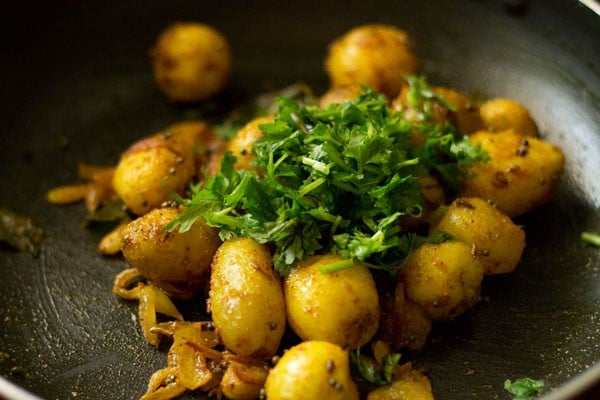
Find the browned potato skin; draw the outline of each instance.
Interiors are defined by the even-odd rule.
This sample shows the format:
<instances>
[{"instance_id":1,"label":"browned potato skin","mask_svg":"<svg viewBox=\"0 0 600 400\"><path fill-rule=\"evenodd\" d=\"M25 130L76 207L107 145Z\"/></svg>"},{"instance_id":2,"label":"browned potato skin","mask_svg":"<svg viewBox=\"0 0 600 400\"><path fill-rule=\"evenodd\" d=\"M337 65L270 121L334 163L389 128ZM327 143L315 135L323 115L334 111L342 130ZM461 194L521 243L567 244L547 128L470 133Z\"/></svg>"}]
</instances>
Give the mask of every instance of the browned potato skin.
<instances>
[{"instance_id":1,"label":"browned potato skin","mask_svg":"<svg viewBox=\"0 0 600 400\"><path fill-rule=\"evenodd\" d=\"M324 341L306 341L288 349L270 371L265 384L266 397L270 400L359 400L359 395L357 388L350 375L349 357L347 351L337 345Z\"/></svg>"},{"instance_id":2,"label":"browned potato skin","mask_svg":"<svg viewBox=\"0 0 600 400\"><path fill-rule=\"evenodd\" d=\"M480 131L470 136L472 143L480 145L491 156L488 162L475 164L467 171L470 177L466 179L460 194L465 197L479 197L496 205L500 211L512 218L516 217L534 209L548 202L554 193L559 179L563 172L565 160L561 148L533 137L521 134L510 130L496 133Z\"/></svg>"},{"instance_id":3,"label":"browned potato skin","mask_svg":"<svg viewBox=\"0 0 600 400\"><path fill-rule=\"evenodd\" d=\"M480 289L485 269L479 260L472 257L471 252L471 246L457 241L449 241L438 244L425 243L413 251L399 277L405 289L405 295L408 300L421 306L429 318L433 320L451 320L476 304L479 300Z\"/></svg>"},{"instance_id":4,"label":"browned potato skin","mask_svg":"<svg viewBox=\"0 0 600 400\"><path fill-rule=\"evenodd\" d=\"M169 127L163 131L134 143L123 153L114 173L112 183L117 194L123 201L129 210L136 215L142 215L160 206L166 201L172 200L169 191L181 194L188 186L197 171L196 158L194 151L194 146L212 140L213 132L204 122L183 122Z\"/></svg>"},{"instance_id":5,"label":"browned potato skin","mask_svg":"<svg viewBox=\"0 0 600 400\"><path fill-rule=\"evenodd\" d=\"M235 167L238 171L244 169L249 170L256 169L250 165L254 158L251 152L253 143L264 135L259 125L273 122L274 118L275 117L269 116L254 118L238 131L228 144L226 150L231 151L232 154L238 158Z\"/></svg>"},{"instance_id":6,"label":"browned potato skin","mask_svg":"<svg viewBox=\"0 0 600 400\"><path fill-rule=\"evenodd\" d=\"M441 230L451 235L455 239L472 246L472 255L480 260L484 264L487 274L496 274L512 272L519 262L525 246L525 235L524 231L496 208L480 198L458 198L453 201L444 214L436 223L431 226L430 231Z\"/></svg>"},{"instance_id":7,"label":"browned potato skin","mask_svg":"<svg viewBox=\"0 0 600 400\"><path fill-rule=\"evenodd\" d=\"M229 364L220 383L221 392L227 399L236 400L252 400L260 398L260 393L263 388L269 371L267 367L262 365L247 365L235 362Z\"/></svg>"},{"instance_id":8,"label":"browned potato skin","mask_svg":"<svg viewBox=\"0 0 600 400\"><path fill-rule=\"evenodd\" d=\"M172 102L197 102L208 98L219 92L227 83L231 68L231 50L225 37L213 27L204 24L189 22L179 22L167 27L160 35L152 52L152 65L155 79L157 84L162 91Z\"/></svg>"},{"instance_id":9,"label":"browned potato skin","mask_svg":"<svg viewBox=\"0 0 600 400\"><path fill-rule=\"evenodd\" d=\"M157 286L162 288L172 295L180 297L189 297L206 286L213 256L221 242L216 229L207 226L202 220L196 221L188 232L182 233L177 231L169 232L165 231L163 227L177 217L181 211L175 208L162 208L153 210L128 224L123 230L123 244L122 251L125 258L132 267L138 269L141 274Z\"/></svg>"},{"instance_id":10,"label":"browned potato skin","mask_svg":"<svg viewBox=\"0 0 600 400\"><path fill-rule=\"evenodd\" d=\"M219 248L214 257L210 282L210 308L214 324L226 348L239 355L266 359L274 355L277 351L286 326L286 319L284 298L279 275L273 268L271 255L266 247L249 238L236 238L225 241Z\"/></svg>"},{"instance_id":11,"label":"browned potato skin","mask_svg":"<svg viewBox=\"0 0 600 400\"><path fill-rule=\"evenodd\" d=\"M287 275L284 280L284 290L289 324L297 335L304 340L325 340L343 347L356 348L368 342L377 331L380 314L378 295L372 275L365 265L356 262L354 267L326 274L321 272L318 268L343 259L338 255L328 254L310 257L306 262L300 265Z\"/></svg>"},{"instance_id":12,"label":"browned potato skin","mask_svg":"<svg viewBox=\"0 0 600 400\"><path fill-rule=\"evenodd\" d=\"M495 98L483 102L480 107L480 113L484 129L494 132L504 131L510 129L527 136L538 136L538 130L535 122L530 115L529 111L524 106L513 100L502 98Z\"/></svg>"},{"instance_id":13,"label":"browned potato skin","mask_svg":"<svg viewBox=\"0 0 600 400\"><path fill-rule=\"evenodd\" d=\"M404 82L403 74L414 74L418 69L418 60L412 49L412 45L407 34L403 31L392 26L372 24L356 27L337 39L331 44L326 60L326 69L333 87L352 85L366 85L372 87L375 91L383 93L389 98L395 98L400 91Z\"/></svg>"}]
</instances>

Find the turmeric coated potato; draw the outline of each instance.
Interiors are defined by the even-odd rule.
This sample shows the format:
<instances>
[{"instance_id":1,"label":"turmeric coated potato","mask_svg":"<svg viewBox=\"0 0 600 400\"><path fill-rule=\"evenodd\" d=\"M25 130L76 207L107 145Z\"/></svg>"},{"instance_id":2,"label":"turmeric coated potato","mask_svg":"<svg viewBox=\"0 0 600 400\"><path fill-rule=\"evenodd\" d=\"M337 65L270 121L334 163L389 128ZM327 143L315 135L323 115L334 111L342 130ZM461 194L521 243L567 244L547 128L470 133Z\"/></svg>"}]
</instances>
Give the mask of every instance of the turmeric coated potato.
<instances>
[{"instance_id":1,"label":"turmeric coated potato","mask_svg":"<svg viewBox=\"0 0 600 400\"><path fill-rule=\"evenodd\" d=\"M124 227L122 252L125 258L132 267L138 269L141 274L157 286L166 290L169 294L179 297L190 297L206 285L213 256L221 242L216 229L207 226L203 220L199 219L194 223L189 231L182 233L177 231L167 232L162 228L179 215L179 210L175 208L163 208L154 210L136 219Z\"/></svg>"},{"instance_id":2,"label":"turmeric coated potato","mask_svg":"<svg viewBox=\"0 0 600 400\"><path fill-rule=\"evenodd\" d=\"M522 105L510 99L497 98L488 100L481 104L480 109L480 113L483 123L483 129L495 132L511 129L521 134L528 136L538 136L538 129L528 110Z\"/></svg>"},{"instance_id":3,"label":"turmeric coated potato","mask_svg":"<svg viewBox=\"0 0 600 400\"><path fill-rule=\"evenodd\" d=\"M480 260L484 264L487 274L494 274L507 273L513 271L520 259L525 246L525 234L523 230L512 222L509 218L487 202L479 198L458 198L452 202L444 214L436 223L432 225L430 231L439 229L451 235L454 239L472 246L472 255Z\"/></svg>"},{"instance_id":4,"label":"turmeric coated potato","mask_svg":"<svg viewBox=\"0 0 600 400\"><path fill-rule=\"evenodd\" d=\"M270 400L358 400L359 396L357 388L350 375L349 355L347 351L337 345L324 341L305 341L287 350L268 374L265 386L266 397Z\"/></svg>"},{"instance_id":5,"label":"turmeric coated potato","mask_svg":"<svg viewBox=\"0 0 600 400\"><path fill-rule=\"evenodd\" d=\"M274 117L268 116L266 117L258 117L250 121L240 129L227 145L226 150L231 151L232 154L237 157L235 168L239 170L244 169L251 169L255 168L250 165L254 157L251 154L253 143L264 135L259 126L262 124L273 122Z\"/></svg>"},{"instance_id":6,"label":"turmeric coated potato","mask_svg":"<svg viewBox=\"0 0 600 400\"><path fill-rule=\"evenodd\" d=\"M286 326L285 304L280 279L272 264L272 258L266 247L249 238L236 238L225 241L219 248L214 257L210 282L210 308L214 324L225 346L231 351L239 355L260 358L269 358L276 353Z\"/></svg>"},{"instance_id":7,"label":"turmeric coated potato","mask_svg":"<svg viewBox=\"0 0 600 400\"><path fill-rule=\"evenodd\" d=\"M152 65L156 83L165 95L171 100L177 102L197 102L208 98L219 92L227 83L231 68L231 54L230 47L225 37L213 27L199 23L181 22L170 26L162 32L152 52Z\"/></svg>"},{"instance_id":8,"label":"turmeric coated potato","mask_svg":"<svg viewBox=\"0 0 600 400\"><path fill-rule=\"evenodd\" d=\"M339 103L340 104L353 99L357 97L361 92L361 86L358 84L353 84L351 85L332 87L320 97L319 102L319 106L323 108L335 103Z\"/></svg>"},{"instance_id":9,"label":"turmeric coated potato","mask_svg":"<svg viewBox=\"0 0 600 400\"><path fill-rule=\"evenodd\" d=\"M473 101L466 95L454 89L443 87L436 87L432 90L437 94L447 103L455 109L451 110L448 110L448 119L461 133L469 134L482 129L483 123L479 109Z\"/></svg>"},{"instance_id":10,"label":"turmeric coated potato","mask_svg":"<svg viewBox=\"0 0 600 400\"><path fill-rule=\"evenodd\" d=\"M331 254L313 256L293 270L284 278L284 290L289 324L296 334L304 340L325 340L343 347L356 348L368 342L374 335L378 327L380 312L378 294L372 275L365 265L356 261L352 267L334 272L324 273L320 269L344 260L339 256Z\"/></svg>"},{"instance_id":11,"label":"turmeric coated potato","mask_svg":"<svg viewBox=\"0 0 600 400\"><path fill-rule=\"evenodd\" d=\"M227 367L220 384L221 393L228 399L235 400L254 400L260 398L260 393L263 388L269 371L266 365L256 364L258 365L248 365L235 362L231 362Z\"/></svg>"},{"instance_id":12,"label":"turmeric coated potato","mask_svg":"<svg viewBox=\"0 0 600 400\"><path fill-rule=\"evenodd\" d=\"M186 122L172 125L163 131L134 143L122 155L113 175L113 186L117 194L131 212L137 215L142 215L171 199L169 192L182 193L196 174L196 159L193 147L209 139L214 134L204 122Z\"/></svg>"},{"instance_id":13,"label":"turmeric coated potato","mask_svg":"<svg viewBox=\"0 0 600 400\"><path fill-rule=\"evenodd\" d=\"M471 256L471 246L457 241L449 241L437 244L425 243L415 250L410 256L401 274L400 279L404 286L406 299L421 306L429 318L433 320L449 320L461 314L479 301L481 284L485 269L482 263Z\"/></svg>"},{"instance_id":14,"label":"turmeric coated potato","mask_svg":"<svg viewBox=\"0 0 600 400\"><path fill-rule=\"evenodd\" d=\"M533 137L521 134L510 130L494 133L479 131L470 137L472 142L479 145L488 153L490 160L486 162L476 164L467 170L470 179L466 179L460 194L466 197L478 197L490 201L496 205L500 211L512 218L521 215L542 205L549 201L555 191L557 183L563 172L565 160L561 149L556 146Z\"/></svg>"},{"instance_id":15,"label":"turmeric coated potato","mask_svg":"<svg viewBox=\"0 0 600 400\"><path fill-rule=\"evenodd\" d=\"M431 385L428 381L416 380L397 380L388 385L380 387L368 393L367 400L434 400Z\"/></svg>"},{"instance_id":16,"label":"turmeric coated potato","mask_svg":"<svg viewBox=\"0 0 600 400\"><path fill-rule=\"evenodd\" d=\"M352 85L364 85L372 87L375 91L383 93L390 98L396 97L400 91L404 82L404 75L417 73L418 66L417 58L412 49L412 45L408 36L405 32L392 26L373 24L360 26L351 30L334 41L330 46L326 60L326 68L332 87Z\"/></svg>"}]
</instances>

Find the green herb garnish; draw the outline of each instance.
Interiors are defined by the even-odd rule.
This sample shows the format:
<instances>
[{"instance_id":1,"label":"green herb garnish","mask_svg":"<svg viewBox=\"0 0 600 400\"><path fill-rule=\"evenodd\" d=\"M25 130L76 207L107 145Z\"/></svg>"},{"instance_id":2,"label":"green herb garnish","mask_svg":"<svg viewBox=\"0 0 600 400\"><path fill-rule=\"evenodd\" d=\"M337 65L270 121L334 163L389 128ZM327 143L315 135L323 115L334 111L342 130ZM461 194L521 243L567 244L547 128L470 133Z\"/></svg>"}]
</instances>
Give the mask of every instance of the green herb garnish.
<instances>
[{"instance_id":1,"label":"green herb garnish","mask_svg":"<svg viewBox=\"0 0 600 400\"><path fill-rule=\"evenodd\" d=\"M508 378L504 383L504 389L513 395L513 400L530 400L534 398L543 388L545 384L542 380L536 380L529 378L520 378L512 382Z\"/></svg>"},{"instance_id":2,"label":"green herb garnish","mask_svg":"<svg viewBox=\"0 0 600 400\"><path fill-rule=\"evenodd\" d=\"M581 240L585 243L598 247L600 247L600 233L592 232L582 232L581 236Z\"/></svg>"},{"instance_id":3,"label":"green herb garnish","mask_svg":"<svg viewBox=\"0 0 600 400\"><path fill-rule=\"evenodd\" d=\"M450 125L411 124L389 109L385 98L366 88L362 94L352 101L321 108L282 97L278 98L279 110L273 123L261 125L264 136L253 144L254 164L260 172L234 169L235 157L226 153L219 173L202 184L192 185L190 199L175 198L188 209L166 228L172 230L178 226L181 231L187 230L201 216L212 226L219 227L222 239L238 236L251 237L261 243L274 243L274 267L282 274L286 274L295 263L316 252L335 252L347 259L357 259L373 267L395 272L419 240L415 234L402 231L399 219L405 215L420 216L424 201L418 182L420 177L435 176L450 190L455 189L464 177L464 167L485 159L486 154ZM424 142L415 147L410 140L416 128L424 138Z\"/></svg>"},{"instance_id":4,"label":"green herb garnish","mask_svg":"<svg viewBox=\"0 0 600 400\"><path fill-rule=\"evenodd\" d=\"M360 352L360 348L349 351L352 373L354 378L359 382L365 382L377 386L382 386L392 383L393 373L402 355L398 353L392 353L385 356L383 358L380 365L372 360L365 358Z\"/></svg>"}]
</instances>

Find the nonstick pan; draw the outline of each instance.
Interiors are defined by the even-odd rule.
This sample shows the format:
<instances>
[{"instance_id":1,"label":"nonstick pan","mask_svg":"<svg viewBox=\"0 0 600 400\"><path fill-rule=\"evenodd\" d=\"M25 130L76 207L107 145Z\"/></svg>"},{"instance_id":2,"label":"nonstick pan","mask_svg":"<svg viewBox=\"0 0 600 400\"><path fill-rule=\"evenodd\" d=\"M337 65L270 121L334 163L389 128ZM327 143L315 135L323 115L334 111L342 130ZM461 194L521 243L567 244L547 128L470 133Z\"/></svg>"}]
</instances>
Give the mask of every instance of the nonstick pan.
<instances>
[{"instance_id":1,"label":"nonstick pan","mask_svg":"<svg viewBox=\"0 0 600 400\"><path fill-rule=\"evenodd\" d=\"M126 266L121 257L101 257L95 249L103 227L82 228L83 205L59 207L46 203L45 192L55 186L77 182L77 163L114 165L128 144L193 114L216 122L229 109L262 92L305 81L318 95L328 87L323 62L329 41L354 26L373 22L394 24L406 30L414 40L423 71L431 82L451 86L482 97L510 97L526 105L539 125L543 138L562 147L567 156L566 171L555 198L547 205L516 221L527 231L527 247L520 266L510 275L486 278L482 290L483 300L471 311L452 322L437 325L424 351L402 355L428 371L437 399L509 399L502 382L525 376L546 381L544 399L596 398L592 388L600 377L600 250L582 242L581 232L600 230L600 17L577 1L542 0L524 1L477 0L437 1L183 1L91 0L87 1L9 2L3 5L0 116L0 205L32 218L46 230L39 255L18 252L0 243L0 390L0 397L20 397L8 392L17 386L46 399L135 399L144 393L150 373L166 364L166 347L157 350L144 343L136 319L136 304L121 301L110 293L114 276ZM149 62L149 50L162 29L178 19L213 24L229 38L235 59L229 87L213 101L185 107L169 103L154 85Z\"/></svg>"}]
</instances>

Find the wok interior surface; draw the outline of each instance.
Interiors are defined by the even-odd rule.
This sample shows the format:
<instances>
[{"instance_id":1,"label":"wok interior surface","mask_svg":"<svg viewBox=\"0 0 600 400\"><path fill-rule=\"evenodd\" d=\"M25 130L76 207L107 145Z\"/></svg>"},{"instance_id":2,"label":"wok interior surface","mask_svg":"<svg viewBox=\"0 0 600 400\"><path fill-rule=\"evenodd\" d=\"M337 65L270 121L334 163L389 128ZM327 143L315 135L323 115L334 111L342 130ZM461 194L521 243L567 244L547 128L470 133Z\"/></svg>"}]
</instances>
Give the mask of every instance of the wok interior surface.
<instances>
[{"instance_id":1,"label":"wok interior surface","mask_svg":"<svg viewBox=\"0 0 600 400\"><path fill-rule=\"evenodd\" d=\"M414 40L423 70L431 82L491 97L510 97L526 105L538 123L544 139L562 146L567 158L566 174L552 203L518 220L527 233L527 248L517 272L484 280L483 299L474 309L451 323L437 324L424 351L402 356L414 360L416 366L427 368L438 399L508 398L502 387L504 380L527 376L545 380L550 393L573 378L591 369L600 359L600 251L580 241L582 231L600 231L600 71L600 18L574 1L533 1L518 10L496 0L445 2L437 1L251 2L221 1L95 1L5 5L2 40L7 51L1 66L3 86L0 144L0 204L32 217L44 227L46 235L38 258L0 246L0 375L44 398L136 398L145 392L150 373L166 365L166 346L158 351L144 343L136 318L136 304L122 302L110 293L114 276L126 266L122 259L100 257L95 248L103 230L81 228L84 206L55 207L45 202L45 191L55 186L77 182L77 162L114 166L121 151L134 141L190 115L190 110L217 121L227 110L254 95L303 80L320 94L328 87L323 65L328 42L355 25L374 22L394 24L408 31ZM209 104L185 107L168 104L153 82L147 54L161 29L177 20L201 21L217 27L228 37L234 53L234 70L228 89ZM205 305L198 301L198 315Z\"/></svg>"}]
</instances>

